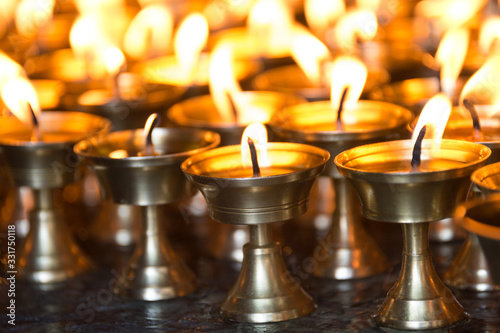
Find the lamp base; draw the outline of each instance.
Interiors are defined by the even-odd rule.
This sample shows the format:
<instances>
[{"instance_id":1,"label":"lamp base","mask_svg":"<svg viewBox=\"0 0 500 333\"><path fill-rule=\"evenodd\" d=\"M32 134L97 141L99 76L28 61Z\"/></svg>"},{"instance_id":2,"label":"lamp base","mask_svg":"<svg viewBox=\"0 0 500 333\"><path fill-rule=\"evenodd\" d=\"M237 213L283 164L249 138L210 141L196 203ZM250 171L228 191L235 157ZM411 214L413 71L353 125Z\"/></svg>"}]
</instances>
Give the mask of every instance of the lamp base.
<instances>
[{"instance_id":1,"label":"lamp base","mask_svg":"<svg viewBox=\"0 0 500 333\"><path fill-rule=\"evenodd\" d=\"M142 224L141 236L133 254L113 288L113 292L121 297L149 301L164 300L183 296L193 292L197 288L195 275L184 262L174 251L169 243L165 228L165 222L162 218L161 205L151 205L149 206L141 206Z\"/></svg>"},{"instance_id":2,"label":"lamp base","mask_svg":"<svg viewBox=\"0 0 500 333\"><path fill-rule=\"evenodd\" d=\"M428 243L428 234L429 222L423 223L412 223L402 224L404 240L402 268L397 282L389 292L381 307L373 319L377 325L394 329L411 330L427 330L439 328L459 323L467 319L467 315L452 293L439 278L432 263L432 258Z\"/></svg>"},{"instance_id":3,"label":"lamp base","mask_svg":"<svg viewBox=\"0 0 500 333\"><path fill-rule=\"evenodd\" d=\"M220 315L225 318L239 322L260 323L284 321L304 316L315 310L316 306L311 298L290 274L285 266L282 256L280 244L276 242L265 245L254 245L250 243L246 244L243 249L244 257L241 270L238 279L221 306Z\"/></svg>"},{"instance_id":4,"label":"lamp base","mask_svg":"<svg viewBox=\"0 0 500 333\"><path fill-rule=\"evenodd\" d=\"M81 274L90 270L92 266L86 255L82 252L72 236L62 217L62 213L54 204L54 189L33 190L34 200L34 208L29 213L30 229L27 235L24 250L19 259L18 275L19 279L34 283L43 284L58 283Z\"/></svg>"}]
</instances>

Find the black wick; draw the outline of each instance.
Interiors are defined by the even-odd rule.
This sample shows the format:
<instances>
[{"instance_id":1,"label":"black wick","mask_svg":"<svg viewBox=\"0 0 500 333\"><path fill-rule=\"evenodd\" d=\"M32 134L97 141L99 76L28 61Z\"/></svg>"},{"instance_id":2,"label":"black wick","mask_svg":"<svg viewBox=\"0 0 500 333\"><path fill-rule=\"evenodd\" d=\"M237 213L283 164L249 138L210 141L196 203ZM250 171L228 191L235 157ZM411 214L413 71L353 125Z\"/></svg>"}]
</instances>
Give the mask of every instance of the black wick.
<instances>
[{"instance_id":1,"label":"black wick","mask_svg":"<svg viewBox=\"0 0 500 333\"><path fill-rule=\"evenodd\" d=\"M253 171L253 177L259 177L261 176L260 172L260 168L258 162L256 149L254 141L249 137L248 136L247 142L249 146L251 158L252 165Z\"/></svg>"},{"instance_id":2,"label":"black wick","mask_svg":"<svg viewBox=\"0 0 500 333\"><path fill-rule=\"evenodd\" d=\"M427 127L425 124L421 129L419 133L413 149L412 156L411 164L412 170L410 171L415 172L420 171L421 167L421 158L422 146L422 142L426 133Z\"/></svg>"}]
</instances>

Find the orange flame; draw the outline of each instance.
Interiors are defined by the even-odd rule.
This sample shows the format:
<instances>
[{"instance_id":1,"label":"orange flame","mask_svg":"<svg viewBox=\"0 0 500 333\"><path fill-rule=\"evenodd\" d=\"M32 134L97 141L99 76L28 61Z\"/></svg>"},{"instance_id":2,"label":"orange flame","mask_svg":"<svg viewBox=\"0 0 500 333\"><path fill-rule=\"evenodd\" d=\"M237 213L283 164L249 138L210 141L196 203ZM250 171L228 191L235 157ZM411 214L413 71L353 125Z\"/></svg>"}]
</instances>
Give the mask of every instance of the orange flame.
<instances>
[{"instance_id":1,"label":"orange flame","mask_svg":"<svg viewBox=\"0 0 500 333\"><path fill-rule=\"evenodd\" d=\"M142 9L135 17L132 21L124 37L124 50L129 56L135 59L140 59L148 56L153 57L166 54L168 50L171 41L173 26L173 15L167 6L159 4L152 4Z\"/></svg>"},{"instance_id":2,"label":"orange flame","mask_svg":"<svg viewBox=\"0 0 500 333\"><path fill-rule=\"evenodd\" d=\"M12 113L15 116L24 124L28 127L33 127L33 120L31 112L29 109L28 103L30 104L35 114L38 115L41 111L37 96L36 90L29 80L25 78L16 77L6 82L1 92L2 99L5 105Z\"/></svg>"},{"instance_id":3,"label":"orange flame","mask_svg":"<svg viewBox=\"0 0 500 333\"><path fill-rule=\"evenodd\" d=\"M477 110L481 117L490 117L496 114L500 111L500 86L498 79L500 76L500 55L491 55L481 68L472 75L466 83L462 90L460 97L460 102L467 98L472 104L477 105Z\"/></svg>"},{"instance_id":4,"label":"orange flame","mask_svg":"<svg viewBox=\"0 0 500 333\"><path fill-rule=\"evenodd\" d=\"M291 52L292 57L304 72L313 85L321 86L322 72L321 64L330 57L330 53L327 47L317 38L306 30L297 28L295 31L294 38L292 43Z\"/></svg>"},{"instance_id":5,"label":"orange flame","mask_svg":"<svg viewBox=\"0 0 500 333\"><path fill-rule=\"evenodd\" d=\"M231 46L226 44L220 44L211 53L209 68L209 87L212 98L217 109L220 113L222 119L236 121L228 95L235 101L236 100L235 96L242 90L234 75L232 52L233 52Z\"/></svg>"},{"instance_id":6,"label":"orange flame","mask_svg":"<svg viewBox=\"0 0 500 333\"><path fill-rule=\"evenodd\" d=\"M500 40L500 17L496 16L495 17L491 17L485 20L483 24L481 25L478 42L479 48L482 53L488 54L498 48L498 44Z\"/></svg>"},{"instance_id":7,"label":"orange flame","mask_svg":"<svg viewBox=\"0 0 500 333\"><path fill-rule=\"evenodd\" d=\"M107 71L110 76L114 76L118 74L123 66L125 65L125 57L119 48L108 46L104 51L103 56Z\"/></svg>"},{"instance_id":8,"label":"orange flame","mask_svg":"<svg viewBox=\"0 0 500 333\"><path fill-rule=\"evenodd\" d=\"M336 110L339 108L340 102L344 89L348 88L348 92L345 99L344 105L344 109L347 109L357 102L363 90L367 77L367 69L363 62L353 57L347 56L339 56L333 62L330 73L331 77L331 104L333 109Z\"/></svg>"},{"instance_id":9,"label":"orange flame","mask_svg":"<svg viewBox=\"0 0 500 333\"><path fill-rule=\"evenodd\" d=\"M431 98L424 107L420 115L416 126L413 132L412 139L415 144L415 142L421 129L425 125L427 125L427 130L425 138L428 138L434 140L434 149L438 149L452 109L452 104L450 99L444 94L440 93Z\"/></svg>"},{"instance_id":10,"label":"orange flame","mask_svg":"<svg viewBox=\"0 0 500 333\"><path fill-rule=\"evenodd\" d=\"M365 41L373 39L376 35L378 27L377 19L375 13L371 11L359 9L349 11L343 16L339 20L335 28L334 35L335 40L339 48L346 53L354 53L356 50L356 43L358 38Z\"/></svg>"},{"instance_id":11,"label":"orange flame","mask_svg":"<svg viewBox=\"0 0 500 333\"><path fill-rule=\"evenodd\" d=\"M241 149L242 163L243 167L251 167L252 165L250 151L247 141L249 137L254 141L257 152L259 166L264 167L270 166L270 161L267 155L267 145L268 139L266 127L260 123L252 123L246 127L242 135L241 144Z\"/></svg>"},{"instance_id":12,"label":"orange flame","mask_svg":"<svg viewBox=\"0 0 500 333\"><path fill-rule=\"evenodd\" d=\"M16 28L20 35L29 38L36 36L38 29L48 23L52 18L55 5L55 0L47 0L43 1L37 0L22 0L16 8L15 17Z\"/></svg>"},{"instance_id":13,"label":"orange flame","mask_svg":"<svg viewBox=\"0 0 500 333\"><path fill-rule=\"evenodd\" d=\"M468 21L486 4L488 0L442 0L438 1L432 0L421 0L415 7L415 15L417 16L435 20L440 28L444 31L462 26Z\"/></svg>"},{"instance_id":14,"label":"orange flame","mask_svg":"<svg viewBox=\"0 0 500 333\"><path fill-rule=\"evenodd\" d=\"M321 0L305 0L304 7L304 12L307 23L310 28L314 33L317 36L322 40L326 39L326 34L329 29L339 17L345 13L346 9L344 0L331 0L327 1Z\"/></svg>"},{"instance_id":15,"label":"orange flame","mask_svg":"<svg viewBox=\"0 0 500 333\"><path fill-rule=\"evenodd\" d=\"M461 71L467 53L470 36L469 30L465 28L458 29L449 31L443 38L436 53L436 61L441 67L440 71L442 91L449 97L452 98L454 94L456 83Z\"/></svg>"},{"instance_id":16,"label":"orange flame","mask_svg":"<svg viewBox=\"0 0 500 333\"><path fill-rule=\"evenodd\" d=\"M193 13L186 17L181 23L174 38L174 52L179 65L188 78L190 83L194 74L198 62L199 56L207 41L208 37L208 25L207 21L203 15L198 13Z\"/></svg>"},{"instance_id":17,"label":"orange flame","mask_svg":"<svg viewBox=\"0 0 500 333\"><path fill-rule=\"evenodd\" d=\"M272 53L278 53L282 50L288 50L290 46L293 30L294 20L290 8L281 0L257 0L251 9L247 19L247 27L250 34L259 40L259 46L262 48L261 53L265 51Z\"/></svg>"}]
</instances>

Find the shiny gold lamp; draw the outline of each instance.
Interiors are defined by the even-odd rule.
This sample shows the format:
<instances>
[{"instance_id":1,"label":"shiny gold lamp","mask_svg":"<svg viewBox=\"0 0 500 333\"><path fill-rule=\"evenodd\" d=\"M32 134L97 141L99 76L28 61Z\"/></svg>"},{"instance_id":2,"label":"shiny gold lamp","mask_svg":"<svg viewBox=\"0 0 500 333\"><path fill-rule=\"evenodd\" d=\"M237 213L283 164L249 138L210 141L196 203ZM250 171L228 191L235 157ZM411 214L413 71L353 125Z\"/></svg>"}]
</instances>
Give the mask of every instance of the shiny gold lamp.
<instances>
[{"instance_id":1,"label":"shiny gold lamp","mask_svg":"<svg viewBox=\"0 0 500 333\"><path fill-rule=\"evenodd\" d=\"M214 131L221 135L221 146L239 144L244 130L247 124L235 122L231 119L225 119L221 116L211 95L202 95L183 100L170 108L167 112L167 121L178 127L199 128ZM249 232L246 226L215 223L210 221L210 229L206 243L206 252L212 257L233 262L241 262L243 258L242 251L243 245L249 241ZM256 112L267 121L275 111L295 104L304 103L305 99L292 94L282 93L271 91L243 91L240 96L246 106L251 108L250 112Z\"/></svg>"},{"instance_id":2,"label":"shiny gold lamp","mask_svg":"<svg viewBox=\"0 0 500 333\"><path fill-rule=\"evenodd\" d=\"M113 132L101 139L79 142L75 147L75 152L89 163L91 169L98 179L102 195L105 200L112 200L116 203L140 206L142 221L140 239L120 278L114 287L114 292L122 297L153 301L183 296L194 291L196 287L195 275L175 253L169 243L165 228L166 218L162 214L162 205L182 200L194 195L195 187L185 178L180 169L181 162L188 157L215 147L220 143L220 136L213 132L188 129L155 128L151 135L154 154L145 154L144 133L143 129Z\"/></svg>"},{"instance_id":3,"label":"shiny gold lamp","mask_svg":"<svg viewBox=\"0 0 500 333\"><path fill-rule=\"evenodd\" d=\"M495 283L491 275L491 269L487 262L486 257L478 237L477 227L486 219L487 214L493 215L485 211L484 217L471 218L468 211L469 209L477 215L478 208L471 209L475 206L484 207L490 213L497 203L492 200L490 203L482 205L479 198L468 204L462 206L457 215L460 224L467 232L467 236L462 246L452 262L449 268L444 274L443 279L447 284L459 289L478 291L482 292L487 291L500 290L500 285L498 279ZM471 177L472 181L484 196L500 192L500 163L498 162L480 168L473 173Z\"/></svg>"},{"instance_id":4,"label":"shiny gold lamp","mask_svg":"<svg viewBox=\"0 0 500 333\"><path fill-rule=\"evenodd\" d=\"M0 118L0 170L10 178L15 186L26 186L33 190L34 205L28 216L30 227L24 248L19 257L17 270L19 278L33 283L46 284L60 282L89 270L91 266L90 262L73 239L66 221L63 218L61 210L55 199L57 191L78 178L80 171L80 164L72 149L74 144L81 139L102 134L110 129L110 122L97 116L74 112L42 112L38 119L39 129L42 141L31 141L31 129L21 124L16 118L8 116Z\"/></svg>"},{"instance_id":5,"label":"shiny gold lamp","mask_svg":"<svg viewBox=\"0 0 500 333\"><path fill-rule=\"evenodd\" d=\"M484 165L491 152L489 148L479 144L455 140L442 140L439 151L431 153L433 140L424 140L422 144L422 163L419 169L412 169L411 163L413 143L409 140L403 140L359 146L339 154L335 159L339 172L349 180L359 194L362 204L362 214L372 220L386 222L401 223L403 232L403 259L401 271L398 279L373 319L377 325L396 329L419 330L439 328L458 323L467 318L463 309L451 292L441 281L435 271L432 262L428 239L429 222L436 221L451 216L458 205L466 199L471 184L470 175L474 170Z\"/></svg>"},{"instance_id":6,"label":"shiny gold lamp","mask_svg":"<svg viewBox=\"0 0 500 333\"><path fill-rule=\"evenodd\" d=\"M222 147L189 158L181 166L184 173L200 189L208 204L210 218L218 222L239 225L249 225L250 241L244 246L242 267L238 279L220 306L220 316L240 322L260 323L282 321L297 318L308 314L316 308L312 299L300 286L287 270L282 257L280 244L272 240L271 231L271 223L284 221L303 214L307 209L309 193L316 178L322 172L329 157L329 153L321 149L308 145L284 143L268 143L267 148L268 166L260 168L260 176L252 175L252 167L243 167L241 159L241 149L239 145Z\"/></svg>"},{"instance_id":7,"label":"shiny gold lamp","mask_svg":"<svg viewBox=\"0 0 500 333\"><path fill-rule=\"evenodd\" d=\"M329 151L331 156L335 156L345 150L359 145L400 138L407 133L406 127L411 118L411 112L401 107L387 103L367 101L358 101L352 109L344 111L343 116L344 125L340 129L336 124L336 113L332 109L330 101L321 101L292 106L276 113L271 120L270 125L273 131L279 138L287 141L311 144ZM321 247L321 259L312 274L321 277L325 277L340 280L363 278L389 271L393 268L374 240L365 230L359 210L359 201L352 187L345 178L340 175L331 159L323 175L330 177L333 181L335 193L335 209L332 219L332 224L322 244L329 244Z\"/></svg>"}]
</instances>

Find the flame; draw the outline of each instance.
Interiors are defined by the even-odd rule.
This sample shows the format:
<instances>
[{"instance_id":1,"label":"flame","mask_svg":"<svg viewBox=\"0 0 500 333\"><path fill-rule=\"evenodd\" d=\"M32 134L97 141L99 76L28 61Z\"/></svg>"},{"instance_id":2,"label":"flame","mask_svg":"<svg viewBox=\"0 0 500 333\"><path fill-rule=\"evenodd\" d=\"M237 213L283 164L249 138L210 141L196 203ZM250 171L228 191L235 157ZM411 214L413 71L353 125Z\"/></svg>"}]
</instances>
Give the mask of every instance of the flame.
<instances>
[{"instance_id":1,"label":"flame","mask_svg":"<svg viewBox=\"0 0 500 333\"><path fill-rule=\"evenodd\" d=\"M338 109L343 92L345 88L349 89L344 102L344 109L347 109L353 106L359 98L363 90L367 77L367 70L365 65L359 60L353 57L347 56L339 56L333 62L330 73L331 77L331 103L334 110Z\"/></svg>"},{"instance_id":2,"label":"flame","mask_svg":"<svg viewBox=\"0 0 500 333\"><path fill-rule=\"evenodd\" d=\"M107 71L110 76L114 76L118 74L125 63L125 57L119 48L108 46L104 51L104 60L106 67Z\"/></svg>"},{"instance_id":3,"label":"flame","mask_svg":"<svg viewBox=\"0 0 500 333\"><path fill-rule=\"evenodd\" d=\"M415 15L418 17L423 17L436 20L439 27L445 31L449 29L457 28L463 25L473 17L489 0L424 0L417 3L415 7Z\"/></svg>"},{"instance_id":4,"label":"flame","mask_svg":"<svg viewBox=\"0 0 500 333\"><path fill-rule=\"evenodd\" d=\"M425 105L420 115L416 126L413 132L412 139L414 144L422 127L427 124L427 131L425 137L434 140L434 149L438 148L452 109L452 102L445 94L441 93L432 97Z\"/></svg>"},{"instance_id":5,"label":"flame","mask_svg":"<svg viewBox=\"0 0 500 333\"><path fill-rule=\"evenodd\" d=\"M38 29L48 23L52 18L55 4L55 0L46 0L42 1L38 0L22 0L17 6L15 14L15 20L16 28L20 35L28 38L36 36Z\"/></svg>"},{"instance_id":6,"label":"flame","mask_svg":"<svg viewBox=\"0 0 500 333\"><path fill-rule=\"evenodd\" d=\"M297 63L304 72L310 81L316 86L320 86L322 82L322 69L320 65L330 57L330 53L327 47L318 39L313 35L304 29L296 29L291 49L291 54L296 63Z\"/></svg>"},{"instance_id":7,"label":"flame","mask_svg":"<svg viewBox=\"0 0 500 333\"><path fill-rule=\"evenodd\" d=\"M152 4L142 9L135 17L132 21L124 37L124 50L129 56L135 59L141 59L148 55L152 57L166 54L169 48L172 35L173 25L173 15L167 6L159 4Z\"/></svg>"},{"instance_id":8,"label":"flame","mask_svg":"<svg viewBox=\"0 0 500 333\"><path fill-rule=\"evenodd\" d=\"M334 34L334 38L339 48L346 53L352 53L356 51L356 45L358 37L362 41L372 40L376 35L378 27L377 18L374 12L368 10L356 9L347 12L342 18L340 18L335 28Z\"/></svg>"},{"instance_id":9,"label":"flame","mask_svg":"<svg viewBox=\"0 0 500 333\"><path fill-rule=\"evenodd\" d=\"M186 73L190 83L196 68L200 54L206 43L208 38L208 24L206 19L201 13L193 13L186 17L181 23L174 38L174 52L182 72Z\"/></svg>"},{"instance_id":10,"label":"flame","mask_svg":"<svg viewBox=\"0 0 500 333\"><path fill-rule=\"evenodd\" d=\"M466 98L470 100L472 104L479 106L484 105L488 105L488 108L484 108L478 107L477 109L481 116L490 117L496 114L500 111L500 84L498 80L500 76L500 55L491 55L481 68L472 75L463 87L460 97L460 103Z\"/></svg>"},{"instance_id":11,"label":"flame","mask_svg":"<svg viewBox=\"0 0 500 333\"><path fill-rule=\"evenodd\" d=\"M241 145L242 167L252 167L250 151L247 141L249 137L254 141L257 152L258 163L260 167L266 167L270 166L270 161L267 155L267 145L268 139L266 127L261 123L252 123L247 126L242 134Z\"/></svg>"},{"instance_id":12,"label":"flame","mask_svg":"<svg viewBox=\"0 0 500 333\"><path fill-rule=\"evenodd\" d=\"M237 121L234 116L231 104L228 98L228 94L235 102L235 96L242 90L239 84L236 80L234 74L232 53L233 51L230 45L226 44L221 44L212 51L209 66L209 87L212 98L217 109L221 113L221 119Z\"/></svg>"},{"instance_id":13,"label":"flame","mask_svg":"<svg viewBox=\"0 0 500 333\"><path fill-rule=\"evenodd\" d=\"M14 78L19 77L26 77L26 74L23 68L17 63L4 53L0 50L0 92L5 84L5 83Z\"/></svg>"},{"instance_id":14,"label":"flame","mask_svg":"<svg viewBox=\"0 0 500 333\"><path fill-rule=\"evenodd\" d=\"M129 157L128 152L127 150L123 149L117 149L119 150L115 150L110 153L109 152L109 157L114 159L118 159L125 158Z\"/></svg>"},{"instance_id":15,"label":"flame","mask_svg":"<svg viewBox=\"0 0 500 333\"><path fill-rule=\"evenodd\" d=\"M344 0L331 0L327 1L321 0L305 0L304 7L304 12L307 23L310 28L319 38L323 40L326 38L326 34L329 29L339 17L345 13L346 9Z\"/></svg>"},{"instance_id":16,"label":"flame","mask_svg":"<svg viewBox=\"0 0 500 333\"><path fill-rule=\"evenodd\" d=\"M37 94L35 89L31 82L25 78L13 78L5 84L1 92L2 99L5 105L12 113L15 116L24 124L28 127L33 127L33 121L31 111L29 110L28 103L30 104L36 116L41 113L41 109L37 98Z\"/></svg>"},{"instance_id":17,"label":"flame","mask_svg":"<svg viewBox=\"0 0 500 333\"><path fill-rule=\"evenodd\" d=\"M294 22L290 8L281 0L257 0L251 9L247 19L247 28L250 34L259 40L259 46L262 48L261 53L265 50L271 53L279 52L277 50L288 50L292 39Z\"/></svg>"},{"instance_id":18,"label":"flame","mask_svg":"<svg viewBox=\"0 0 500 333\"><path fill-rule=\"evenodd\" d=\"M440 71L442 91L448 96L452 98L454 94L457 79L459 76L467 53L470 36L469 30L465 28L459 28L461 29L452 30L446 33L439 45L436 55L436 61L441 67Z\"/></svg>"},{"instance_id":19,"label":"flame","mask_svg":"<svg viewBox=\"0 0 500 333\"><path fill-rule=\"evenodd\" d=\"M491 17L485 20L481 26L478 41L479 48L482 53L488 54L494 50L497 46L495 48L495 44L498 44L500 37L500 17L496 16L495 17Z\"/></svg>"}]
</instances>

